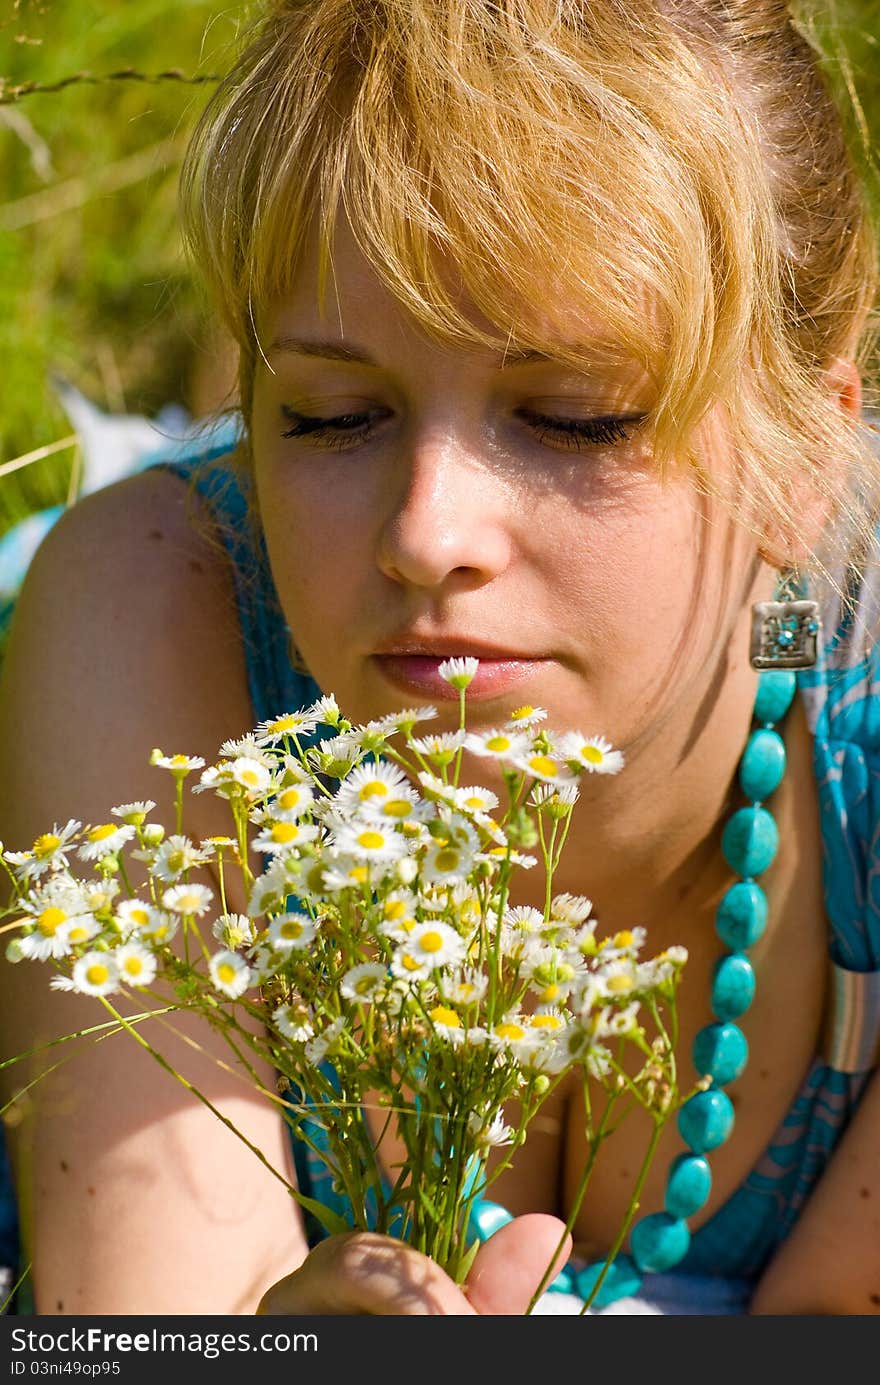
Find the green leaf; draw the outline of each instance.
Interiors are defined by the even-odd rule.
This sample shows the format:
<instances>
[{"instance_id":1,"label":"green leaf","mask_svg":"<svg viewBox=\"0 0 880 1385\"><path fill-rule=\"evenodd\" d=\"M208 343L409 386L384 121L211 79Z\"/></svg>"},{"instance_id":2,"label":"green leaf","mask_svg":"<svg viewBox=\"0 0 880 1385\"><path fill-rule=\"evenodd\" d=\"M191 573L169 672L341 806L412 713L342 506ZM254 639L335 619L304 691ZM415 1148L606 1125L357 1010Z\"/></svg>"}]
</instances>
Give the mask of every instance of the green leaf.
<instances>
[{"instance_id":1,"label":"green leaf","mask_svg":"<svg viewBox=\"0 0 880 1385\"><path fill-rule=\"evenodd\" d=\"M320 1202L297 1191L292 1189L292 1193L298 1204L311 1213L319 1222L329 1235L345 1234L353 1230L352 1226L339 1215Z\"/></svg>"}]
</instances>

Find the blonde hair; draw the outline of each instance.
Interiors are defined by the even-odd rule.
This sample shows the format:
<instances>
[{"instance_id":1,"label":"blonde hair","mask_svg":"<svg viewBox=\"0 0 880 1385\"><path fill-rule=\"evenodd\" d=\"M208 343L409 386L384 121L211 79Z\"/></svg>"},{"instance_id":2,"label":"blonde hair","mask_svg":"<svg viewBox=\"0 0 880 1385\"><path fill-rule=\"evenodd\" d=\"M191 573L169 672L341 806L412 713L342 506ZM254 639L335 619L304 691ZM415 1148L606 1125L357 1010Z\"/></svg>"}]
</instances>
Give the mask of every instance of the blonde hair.
<instances>
[{"instance_id":1,"label":"blonde hair","mask_svg":"<svg viewBox=\"0 0 880 1385\"><path fill-rule=\"evenodd\" d=\"M257 353L259 307L290 290L309 231L319 230L319 293L326 295L337 215L342 209L363 252L389 289L430 333L454 342L540 349L582 367L588 363L574 346L567 353L529 306L550 307L561 296L608 332L606 351L637 359L657 384L651 420L658 466L687 455L694 428L716 402L724 406L740 460L744 514L772 515L796 536L801 482L827 490L836 519L826 534L865 547L874 515L877 461L861 429L845 419L824 376L836 358L866 360L876 293L876 240L842 123L811 46L777 0L273 0L197 125L181 174L181 210L187 247L240 351L240 406L248 421ZM497 331L480 332L463 307L460 289ZM443 264L452 261L461 282L454 293ZM712 493L715 479L696 470L697 483ZM816 567L828 576L827 554L815 553ZM845 496L839 484L842 465L851 480Z\"/></svg>"}]
</instances>

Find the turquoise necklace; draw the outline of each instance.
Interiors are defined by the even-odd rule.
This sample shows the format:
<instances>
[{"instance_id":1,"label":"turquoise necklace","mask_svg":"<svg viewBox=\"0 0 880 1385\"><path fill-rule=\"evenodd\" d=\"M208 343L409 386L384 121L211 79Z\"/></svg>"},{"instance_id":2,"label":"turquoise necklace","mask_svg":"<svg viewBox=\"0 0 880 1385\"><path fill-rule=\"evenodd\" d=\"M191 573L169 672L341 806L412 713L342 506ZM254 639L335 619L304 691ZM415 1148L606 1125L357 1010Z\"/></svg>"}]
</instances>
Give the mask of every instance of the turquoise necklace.
<instances>
[{"instance_id":1,"label":"turquoise necklace","mask_svg":"<svg viewBox=\"0 0 880 1385\"><path fill-rule=\"evenodd\" d=\"M673 1160L667 1178L664 1210L641 1217L631 1228L629 1253L619 1253L610 1264L601 1259L579 1268L571 1261L548 1286L548 1291L576 1294L598 1308L639 1292L644 1274L670 1271L685 1258L692 1238L686 1221L703 1207L711 1194L711 1171L706 1155L727 1141L734 1127L734 1108L724 1088L742 1074L748 1060L748 1043L737 1021L749 1009L755 995L755 974L746 950L760 939L767 923L767 898L756 879L773 862L779 842L775 820L764 804L779 785L786 769L785 745L776 727L790 707L797 686L794 671L776 668L760 672L751 731L738 767L739 784L748 804L733 813L722 833L722 853L739 878L726 892L716 910L715 929L726 950L715 965L710 1002L715 1019L696 1034L691 1055L697 1072L711 1084L688 1099L677 1112L677 1127L687 1149ZM500 1204L481 1198L473 1208L470 1225L474 1237L483 1242L512 1217Z\"/></svg>"}]
</instances>

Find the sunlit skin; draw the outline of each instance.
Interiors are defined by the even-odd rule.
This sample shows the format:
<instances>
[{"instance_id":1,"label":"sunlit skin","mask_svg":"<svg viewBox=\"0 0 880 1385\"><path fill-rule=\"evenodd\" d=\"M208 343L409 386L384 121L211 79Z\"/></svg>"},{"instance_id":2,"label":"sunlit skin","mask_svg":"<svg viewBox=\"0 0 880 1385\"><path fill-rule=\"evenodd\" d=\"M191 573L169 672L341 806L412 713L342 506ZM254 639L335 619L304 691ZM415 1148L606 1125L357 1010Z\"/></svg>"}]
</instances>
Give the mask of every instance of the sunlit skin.
<instances>
[{"instance_id":1,"label":"sunlit skin","mask_svg":"<svg viewBox=\"0 0 880 1385\"><path fill-rule=\"evenodd\" d=\"M286 616L313 675L355 719L366 720L396 707L439 700L435 666L443 656L480 651L468 641L483 641L495 682L474 689L468 722L492 727L523 702L547 707L551 727L603 734L626 753L626 770L617 778L584 776L560 889L588 890L622 926L697 852L721 816L749 722L756 681L746 656L750 602L772 594L773 573L759 558L757 540L698 497L687 474L661 482L640 420L651 403L650 384L636 369L588 377L552 360L509 364L489 350L461 351L430 340L389 294L343 228L336 251L332 310L322 319L314 290L314 266L306 261L294 292L264 317L252 426L258 496L273 570ZM535 424L535 419L598 420L617 440L591 444ZM325 436L284 436L298 416L347 421ZM326 344L370 357L375 365L301 353L290 343ZM726 465L722 430L711 427L715 465ZM561 314L560 331L582 343L578 322ZM457 725L457 707L440 703L443 727ZM514 664L491 660L491 648L520 657ZM589 849L589 882L579 863ZM485 783L487 766L470 766ZM404 658L418 638L418 658Z\"/></svg>"}]
</instances>

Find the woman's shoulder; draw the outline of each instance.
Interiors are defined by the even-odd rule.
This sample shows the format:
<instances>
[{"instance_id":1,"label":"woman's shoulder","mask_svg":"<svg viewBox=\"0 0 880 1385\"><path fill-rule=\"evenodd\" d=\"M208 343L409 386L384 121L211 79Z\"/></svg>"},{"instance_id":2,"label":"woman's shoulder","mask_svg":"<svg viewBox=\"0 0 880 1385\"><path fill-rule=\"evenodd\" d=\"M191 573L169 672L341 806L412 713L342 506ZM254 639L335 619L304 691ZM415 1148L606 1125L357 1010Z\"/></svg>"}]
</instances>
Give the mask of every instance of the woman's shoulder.
<instances>
[{"instance_id":1,"label":"woman's shoulder","mask_svg":"<svg viewBox=\"0 0 880 1385\"><path fill-rule=\"evenodd\" d=\"M5 783L23 794L13 825L26 835L43 829L24 803L42 820L49 803L38 787L37 762L54 769L53 811L81 817L97 807L89 799L118 791L124 798L149 797L150 769L144 767L153 746L213 757L220 742L250 725L251 712L233 581L225 552L212 533L209 513L184 479L165 469L151 469L112 484L77 502L50 531L30 565L16 604L0 682L0 769ZM83 800L69 801L65 781L78 785Z\"/></svg>"}]
</instances>

